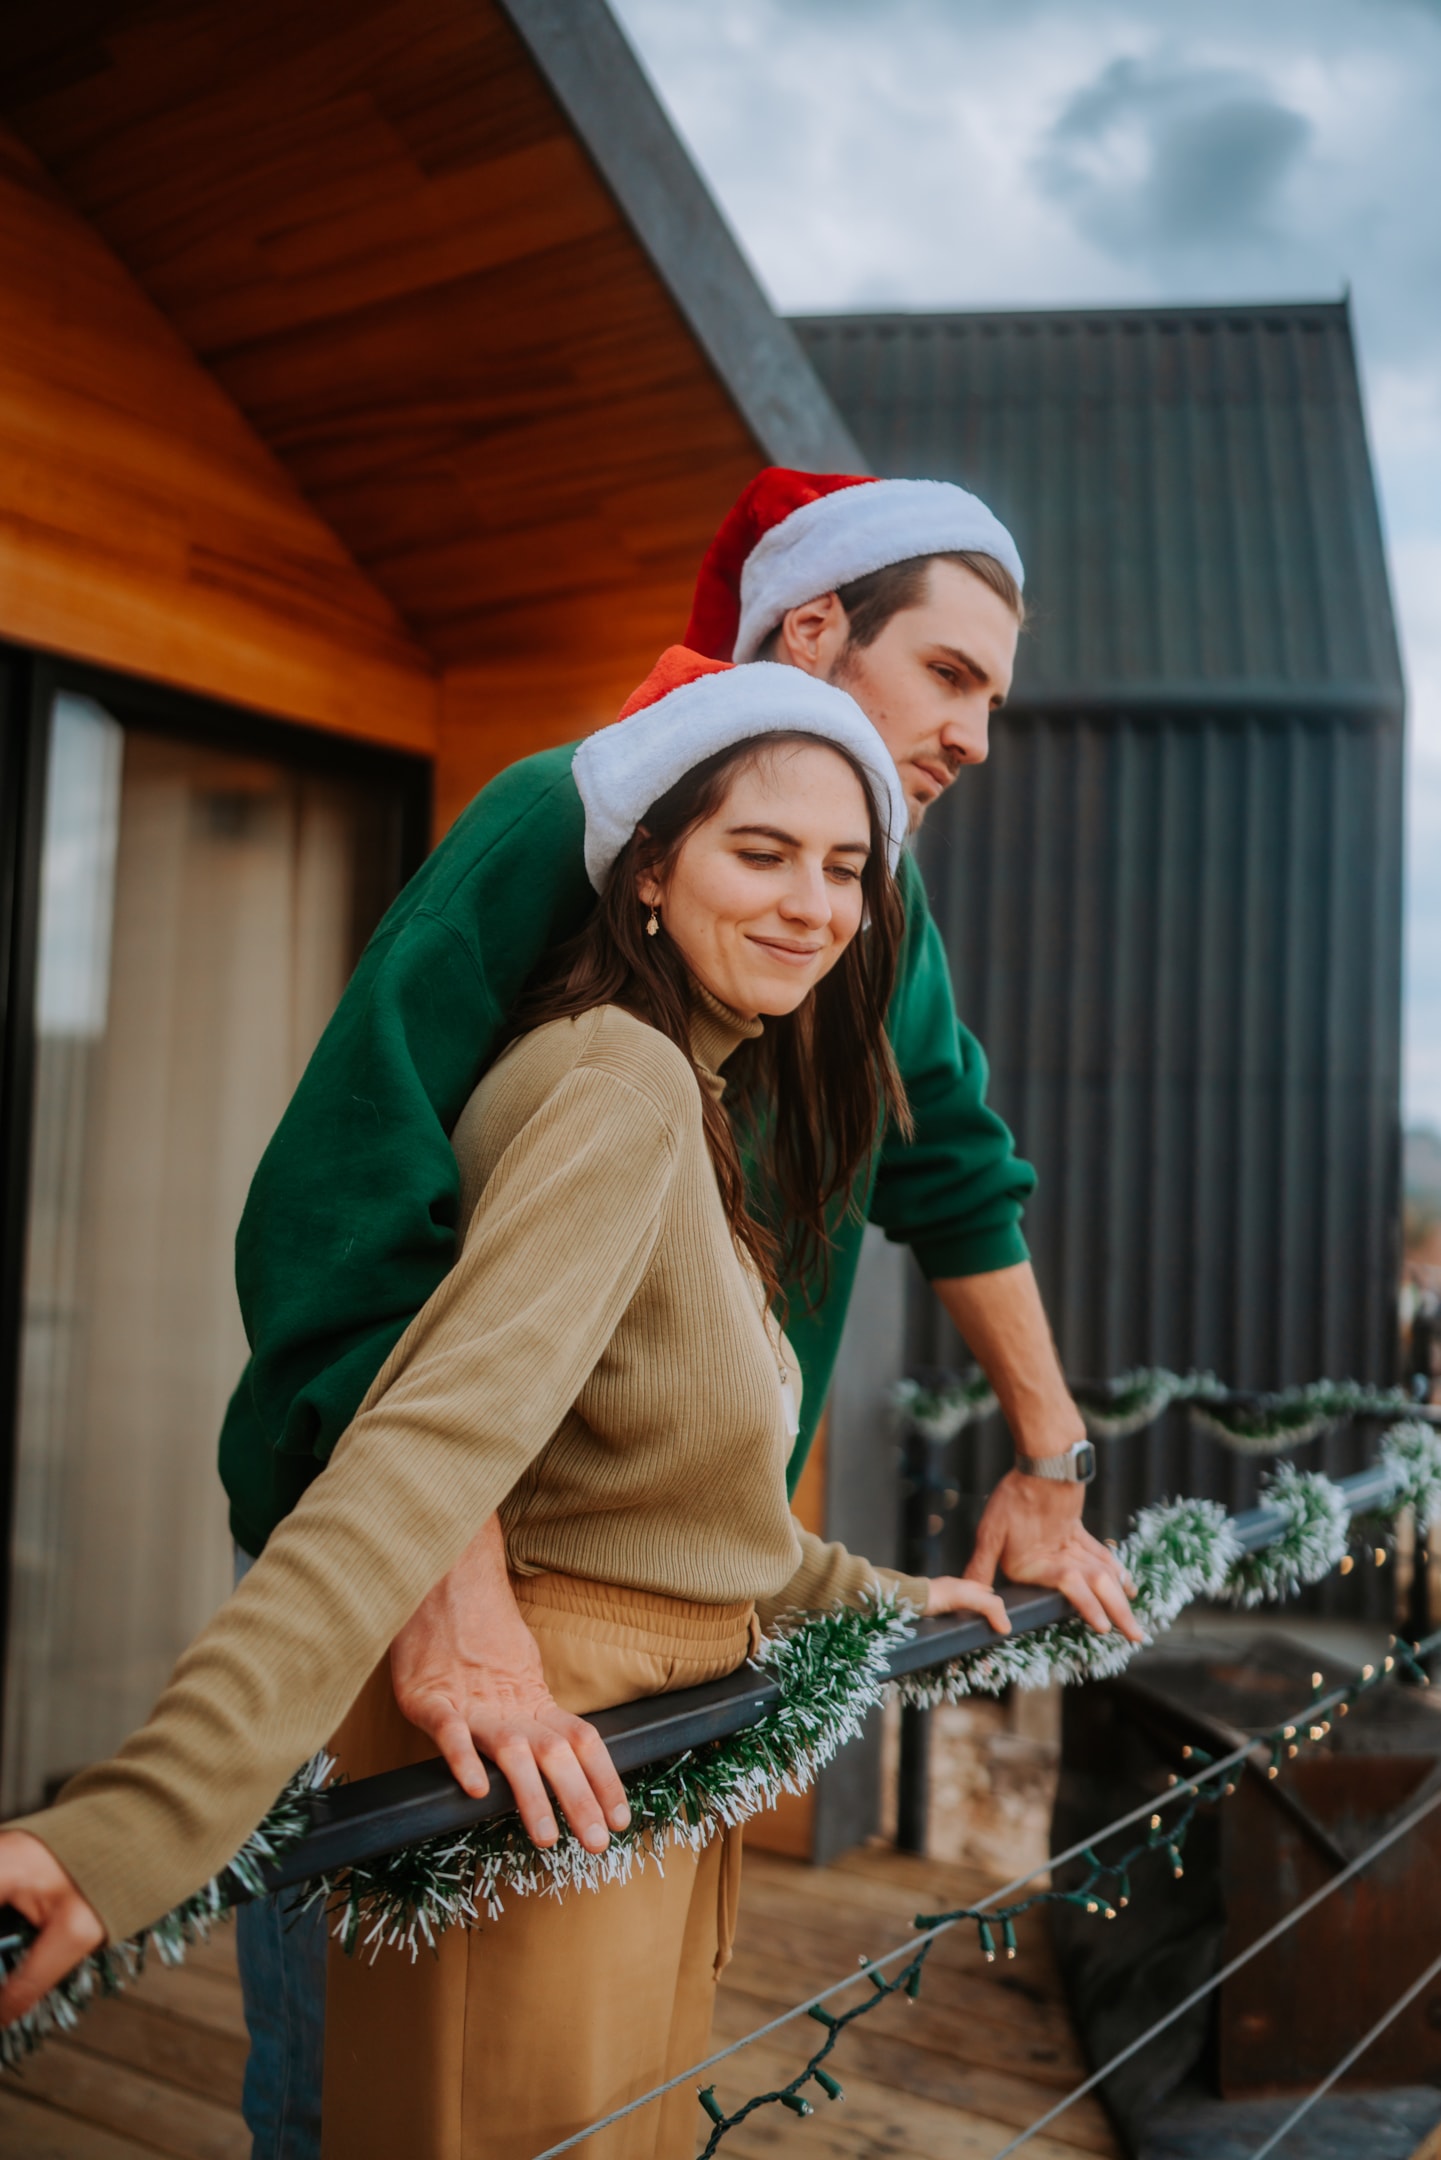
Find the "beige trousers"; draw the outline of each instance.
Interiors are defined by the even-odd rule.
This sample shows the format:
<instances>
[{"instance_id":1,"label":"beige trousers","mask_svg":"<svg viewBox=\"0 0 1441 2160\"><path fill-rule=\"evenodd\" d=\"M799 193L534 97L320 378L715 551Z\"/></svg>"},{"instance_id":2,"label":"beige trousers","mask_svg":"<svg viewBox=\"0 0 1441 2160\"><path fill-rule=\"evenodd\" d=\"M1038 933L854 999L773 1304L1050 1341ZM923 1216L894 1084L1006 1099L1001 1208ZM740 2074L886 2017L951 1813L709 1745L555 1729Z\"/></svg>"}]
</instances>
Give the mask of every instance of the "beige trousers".
<instances>
[{"instance_id":1,"label":"beige trousers","mask_svg":"<svg viewBox=\"0 0 1441 2160\"><path fill-rule=\"evenodd\" d=\"M323 2160L526 2160L702 2058L708 2050L716 1977L730 1954L739 1891L740 1834L730 1831L695 1855L674 1847L623 1883L567 1896L508 1897L500 1919L444 1936L436 1956L383 1951L373 1964L330 1947L323 2122ZM736 1669L752 1643L751 1606L714 1607L550 1574L515 1581L522 1611L539 1641L548 1685L560 1706L577 1713L690 1686ZM340 1769L356 1778L435 1755L434 1746L398 1712L385 1663L372 1676L335 1739ZM692 2160L703 2118L687 2083L578 2149L578 2160Z\"/></svg>"}]
</instances>

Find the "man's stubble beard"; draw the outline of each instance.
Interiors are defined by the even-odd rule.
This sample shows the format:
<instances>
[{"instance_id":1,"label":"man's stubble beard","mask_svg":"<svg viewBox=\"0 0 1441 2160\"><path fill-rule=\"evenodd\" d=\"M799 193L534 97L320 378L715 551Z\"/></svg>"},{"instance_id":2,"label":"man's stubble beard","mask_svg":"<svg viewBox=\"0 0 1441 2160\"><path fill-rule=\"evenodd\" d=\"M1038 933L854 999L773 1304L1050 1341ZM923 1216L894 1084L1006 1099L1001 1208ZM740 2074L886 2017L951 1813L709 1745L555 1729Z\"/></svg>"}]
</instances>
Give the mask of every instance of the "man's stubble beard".
<instances>
[{"instance_id":1,"label":"man's stubble beard","mask_svg":"<svg viewBox=\"0 0 1441 2160\"><path fill-rule=\"evenodd\" d=\"M877 725L864 700L857 694L856 685L863 672L858 650L849 638L824 679L832 686L851 696L871 720L873 726ZM913 837L919 832L930 804L920 802L906 791L909 836ZM951 776L951 785L956 775L954 771Z\"/></svg>"}]
</instances>

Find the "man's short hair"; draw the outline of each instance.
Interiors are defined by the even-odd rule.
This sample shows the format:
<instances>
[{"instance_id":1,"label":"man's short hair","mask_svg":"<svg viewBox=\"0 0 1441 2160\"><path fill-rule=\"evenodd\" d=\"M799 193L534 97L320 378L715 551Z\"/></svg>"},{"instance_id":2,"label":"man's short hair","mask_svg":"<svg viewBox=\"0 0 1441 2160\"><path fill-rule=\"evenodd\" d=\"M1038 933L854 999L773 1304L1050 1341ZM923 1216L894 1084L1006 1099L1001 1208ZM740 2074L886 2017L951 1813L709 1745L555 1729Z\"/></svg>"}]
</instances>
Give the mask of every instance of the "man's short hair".
<instances>
[{"instance_id":1,"label":"man's short hair","mask_svg":"<svg viewBox=\"0 0 1441 2160\"><path fill-rule=\"evenodd\" d=\"M956 564L975 575L1004 602L1022 626L1025 619L1025 598L1010 571L995 556L975 551L961 551L913 557L881 568L836 590L849 622L848 647L861 650L872 644L896 615L923 602L931 563L940 561ZM781 626L777 624L755 656L763 660L775 657Z\"/></svg>"}]
</instances>

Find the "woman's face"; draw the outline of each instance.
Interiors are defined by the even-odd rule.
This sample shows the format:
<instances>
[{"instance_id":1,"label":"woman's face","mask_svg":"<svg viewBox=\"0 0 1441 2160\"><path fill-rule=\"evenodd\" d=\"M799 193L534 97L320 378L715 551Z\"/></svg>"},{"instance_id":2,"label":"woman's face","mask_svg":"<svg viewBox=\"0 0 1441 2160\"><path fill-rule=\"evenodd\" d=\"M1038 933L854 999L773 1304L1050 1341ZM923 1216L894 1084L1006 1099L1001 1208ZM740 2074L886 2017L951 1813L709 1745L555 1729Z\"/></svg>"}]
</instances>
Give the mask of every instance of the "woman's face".
<instances>
[{"instance_id":1,"label":"woman's face","mask_svg":"<svg viewBox=\"0 0 1441 2160\"><path fill-rule=\"evenodd\" d=\"M847 761L822 743L767 748L736 772L718 810L689 833L662 878L641 877L639 891L643 905L658 904L663 930L679 949L693 976L720 1001L746 1017L790 1014L831 969L862 925L861 874L870 852L870 824L864 787Z\"/></svg>"}]
</instances>

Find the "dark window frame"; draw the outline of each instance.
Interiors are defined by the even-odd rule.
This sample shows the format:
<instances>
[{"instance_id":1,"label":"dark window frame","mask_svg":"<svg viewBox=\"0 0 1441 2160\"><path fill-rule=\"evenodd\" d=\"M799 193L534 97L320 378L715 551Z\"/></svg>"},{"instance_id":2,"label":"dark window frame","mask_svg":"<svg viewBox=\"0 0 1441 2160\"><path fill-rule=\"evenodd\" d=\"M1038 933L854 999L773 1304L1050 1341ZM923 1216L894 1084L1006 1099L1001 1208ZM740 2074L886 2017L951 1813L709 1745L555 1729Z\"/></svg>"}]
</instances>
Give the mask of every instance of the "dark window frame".
<instances>
[{"instance_id":1,"label":"dark window frame","mask_svg":"<svg viewBox=\"0 0 1441 2160\"><path fill-rule=\"evenodd\" d=\"M238 754L267 757L294 770L384 784L395 791L400 807L400 876L402 884L416 872L429 850L433 791L432 760L420 753L390 748L106 669L0 641L0 1733L7 1668L17 1460L21 1337L34 1108L38 947L50 710L57 692L91 696L124 726Z\"/></svg>"}]
</instances>

